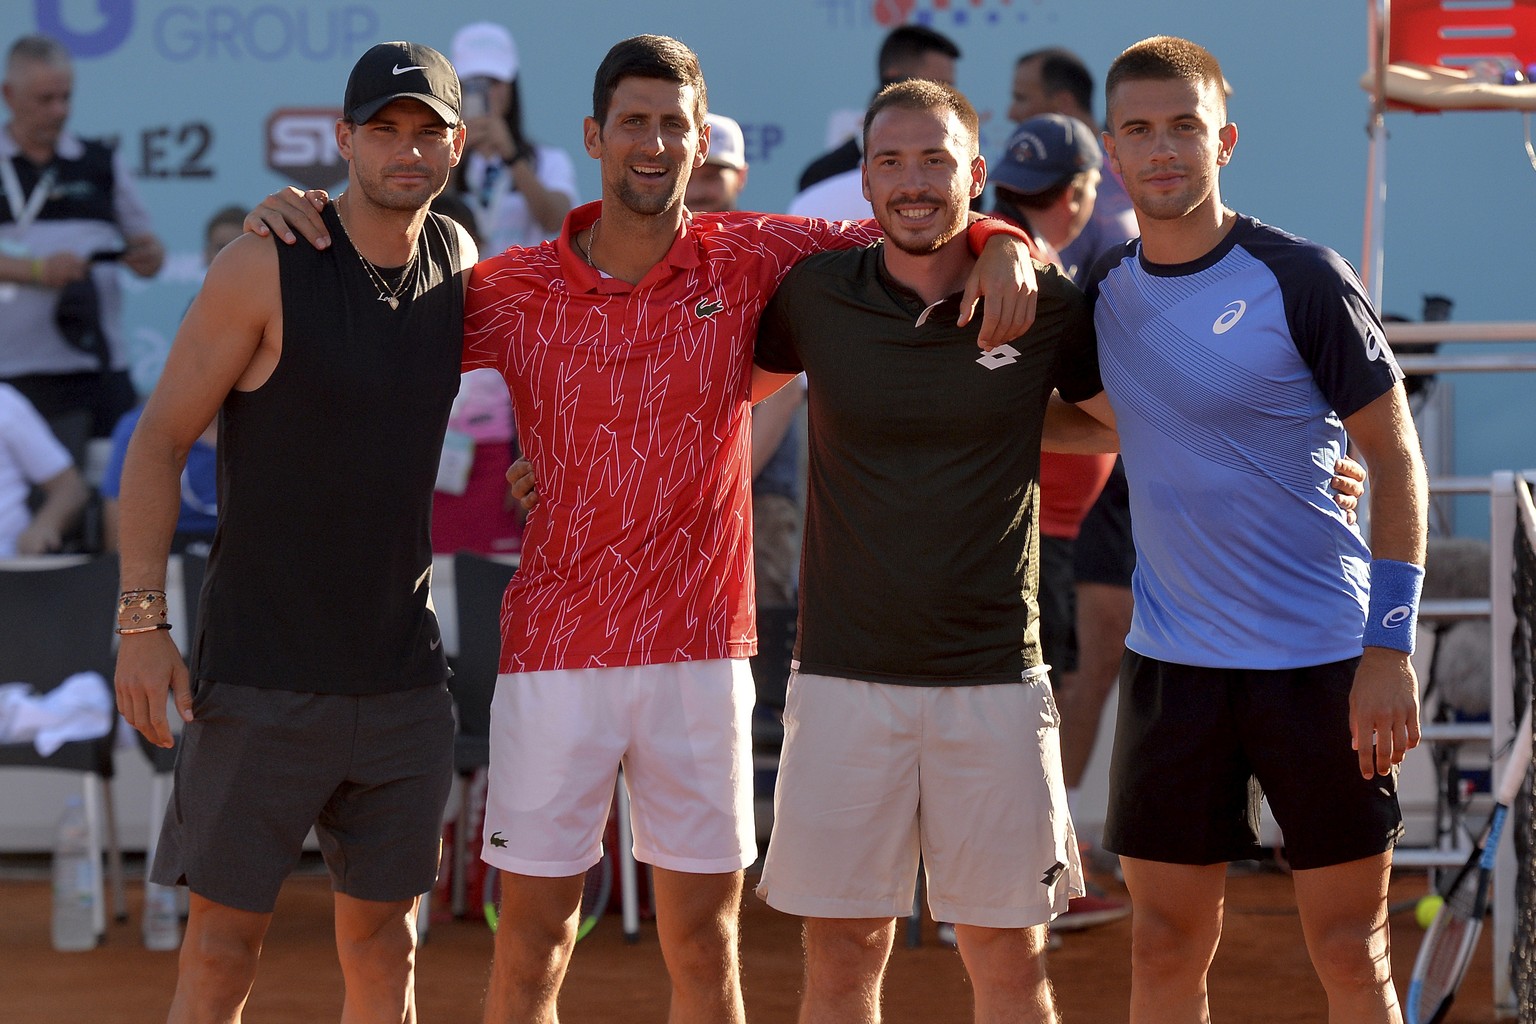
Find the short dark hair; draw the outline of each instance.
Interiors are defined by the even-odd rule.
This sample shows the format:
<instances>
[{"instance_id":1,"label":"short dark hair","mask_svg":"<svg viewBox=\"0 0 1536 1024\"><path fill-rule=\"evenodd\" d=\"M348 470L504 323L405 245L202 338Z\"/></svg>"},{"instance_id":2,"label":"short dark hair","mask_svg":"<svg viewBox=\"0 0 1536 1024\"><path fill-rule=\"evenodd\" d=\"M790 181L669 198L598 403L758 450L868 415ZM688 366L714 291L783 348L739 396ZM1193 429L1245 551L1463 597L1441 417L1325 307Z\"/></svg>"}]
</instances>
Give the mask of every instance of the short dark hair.
<instances>
[{"instance_id":1,"label":"short dark hair","mask_svg":"<svg viewBox=\"0 0 1536 1024\"><path fill-rule=\"evenodd\" d=\"M1142 40L1123 51L1111 65L1106 78L1106 107L1120 83L1130 80L1182 80L1199 86L1210 85L1216 94L1222 120L1226 118L1226 82L1218 61L1208 50L1189 40L1172 36L1156 36Z\"/></svg>"},{"instance_id":2,"label":"short dark hair","mask_svg":"<svg viewBox=\"0 0 1536 1024\"><path fill-rule=\"evenodd\" d=\"M223 207L213 213L205 224L204 235L205 242L210 240L216 228L223 226L230 226L238 228L243 228L246 212L246 207L236 204L231 204Z\"/></svg>"},{"instance_id":3,"label":"short dark hair","mask_svg":"<svg viewBox=\"0 0 1536 1024\"><path fill-rule=\"evenodd\" d=\"M14 41L7 54L5 69L7 80L16 64L24 62L41 63L61 67L69 67L71 63L71 54L64 44L50 36L39 34L21 36Z\"/></svg>"},{"instance_id":4,"label":"short dark hair","mask_svg":"<svg viewBox=\"0 0 1536 1024\"><path fill-rule=\"evenodd\" d=\"M888 85L879 91L868 108L863 123L863 146L867 154L870 126L881 111L891 108L954 113L969 135L971 156L979 155L979 118L973 106L963 94L948 84L918 79L908 79Z\"/></svg>"},{"instance_id":5,"label":"short dark hair","mask_svg":"<svg viewBox=\"0 0 1536 1024\"><path fill-rule=\"evenodd\" d=\"M1091 113L1094 87L1094 79L1088 68L1078 56L1070 51L1059 47L1051 47L1028 52L1017 59L1016 66L1039 60L1039 72L1042 85L1047 93L1068 92L1082 109Z\"/></svg>"},{"instance_id":6,"label":"short dark hair","mask_svg":"<svg viewBox=\"0 0 1536 1024\"><path fill-rule=\"evenodd\" d=\"M936 52L957 60L962 56L960 49L952 40L933 29L916 25L902 25L894 29L887 35L880 48L877 59L877 74L883 86L905 76L895 69L910 65L929 53Z\"/></svg>"},{"instance_id":7,"label":"short dark hair","mask_svg":"<svg viewBox=\"0 0 1536 1024\"><path fill-rule=\"evenodd\" d=\"M686 45L671 37L659 35L640 35L623 40L612 47L599 66L595 75L593 95L593 116L600 126L604 123L614 94L621 80L628 77L655 79L693 87L696 95L694 112L696 124L701 127L707 110L707 97L704 79L696 54Z\"/></svg>"}]
</instances>

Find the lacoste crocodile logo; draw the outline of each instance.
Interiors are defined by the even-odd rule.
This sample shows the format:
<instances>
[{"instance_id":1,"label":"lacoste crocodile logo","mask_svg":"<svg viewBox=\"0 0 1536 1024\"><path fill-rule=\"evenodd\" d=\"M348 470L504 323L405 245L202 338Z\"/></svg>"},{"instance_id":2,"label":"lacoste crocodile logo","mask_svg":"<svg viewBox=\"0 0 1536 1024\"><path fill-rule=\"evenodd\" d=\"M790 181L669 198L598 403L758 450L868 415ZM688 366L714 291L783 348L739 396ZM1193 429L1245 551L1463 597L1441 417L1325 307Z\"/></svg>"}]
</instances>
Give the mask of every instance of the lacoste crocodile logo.
<instances>
[{"instance_id":1,"label":"lacoste crocodile logo","mask_svg":"<svg viewBox=\"0 0 1536 1024\"><path fill-rule=\"evenodd\" d=\"M695 308L696 315L702 318L710 318L725 309L723 301L718 300L700 299Z\"/></svg>"},{"instance_id":2,"label":"lacoste crocodile logo","mask_svg":"<svg viewBox=\"0 0 1536 1024\"><path fill-rule=\"evenodd\" d=\"M489 840L491 846L501 848L507 847L507 840L504 839L500 830L492 833Z\"/></svg>"}]
</instances>

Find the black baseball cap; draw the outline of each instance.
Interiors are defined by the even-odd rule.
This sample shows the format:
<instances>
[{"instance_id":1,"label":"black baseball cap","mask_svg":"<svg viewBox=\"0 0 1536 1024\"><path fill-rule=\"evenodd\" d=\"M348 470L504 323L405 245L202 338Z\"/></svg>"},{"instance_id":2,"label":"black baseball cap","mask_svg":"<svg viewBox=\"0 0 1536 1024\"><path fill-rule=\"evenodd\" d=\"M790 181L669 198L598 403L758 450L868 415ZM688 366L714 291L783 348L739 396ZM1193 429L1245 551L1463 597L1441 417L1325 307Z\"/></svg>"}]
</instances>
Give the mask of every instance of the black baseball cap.
<instances>
[{"instance_id":1,"label":"black baseball cap","mask_svg":"<svg viewBox=\"0 0 1536 1024\"><path fill-rule=\"evenodd\" d=\"M404 98L416 99L431 107L449 126L456 126L461 120L461 92L459 79L453 66L442 53L424 44L399 41L376 44L360 57L349 76L344 99L344 116L356 125L365 123L392 101Z\"/></svg>"}]
</instances>

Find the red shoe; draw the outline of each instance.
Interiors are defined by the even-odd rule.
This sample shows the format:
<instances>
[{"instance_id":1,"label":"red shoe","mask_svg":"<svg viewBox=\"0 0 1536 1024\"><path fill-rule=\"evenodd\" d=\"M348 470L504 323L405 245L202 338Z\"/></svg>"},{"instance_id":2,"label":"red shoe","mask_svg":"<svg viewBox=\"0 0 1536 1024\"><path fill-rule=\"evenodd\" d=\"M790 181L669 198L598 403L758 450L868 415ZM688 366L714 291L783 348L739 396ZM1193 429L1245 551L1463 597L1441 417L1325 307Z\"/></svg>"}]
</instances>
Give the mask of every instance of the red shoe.
<instances>
[{"instance_id":1,"label":"red shoe","mask_svg":"<svg viewBox=\"0 0 1536 1024\"><path fill-rule=\"evenodd\" d=\"M1122 919L1130 914L1131 908L1129 904L1092 891L1090 886L1090 894L1069 900L1068 910L1053 920L1049 928L1054 932L1067 932L1087 929Z\"/></svg>"}]
</instances>

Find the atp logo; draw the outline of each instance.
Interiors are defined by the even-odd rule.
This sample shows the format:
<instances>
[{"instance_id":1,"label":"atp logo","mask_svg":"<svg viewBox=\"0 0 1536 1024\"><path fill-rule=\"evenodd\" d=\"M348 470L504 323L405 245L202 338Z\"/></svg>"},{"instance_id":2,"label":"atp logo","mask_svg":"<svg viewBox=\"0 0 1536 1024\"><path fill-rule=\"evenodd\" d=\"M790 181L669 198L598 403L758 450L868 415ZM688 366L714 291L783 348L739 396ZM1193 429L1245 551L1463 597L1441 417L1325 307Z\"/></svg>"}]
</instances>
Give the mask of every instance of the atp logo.
<instances>
[{"instance_id":1,"label":"atp logo","mask_svg":"<svg viewBox=\"0 0 1536 1024\"><path fill-rule=\"evenodd\" d=\"M983 354L975 361L990 371L1016 363L1021 356L1019 351L1007 343Z\"/></svg>"},{"instance_id":2,"label":"atp logo","mask_svg":"<svg viewBox=\"0 0 1536 1024\"><path fill-rule=\"evenodd\" d=\"M76 58L101 57L121 47L133 29L135 17L134 0L95 0L96 23L90 27L78 29L66 23L64 15L65 0L35 0L36 23L39 33L58 39ZM73 8L77 13L83 5L75 4Z\"/></svg>"},{"instance_id":3,"label":"atp logo","mask_svg":"<svg viewBox=\"0 0 1536 1024\"><path fill-rule=\"evenodd\" d=\"M1213 334L1220 336L1231 330L1242 318L1247 310L1246 302L1242 300L1235 300L1226 305L1223 312L1213 323L1212 328Z\"/></svg>"}]
</instances>

